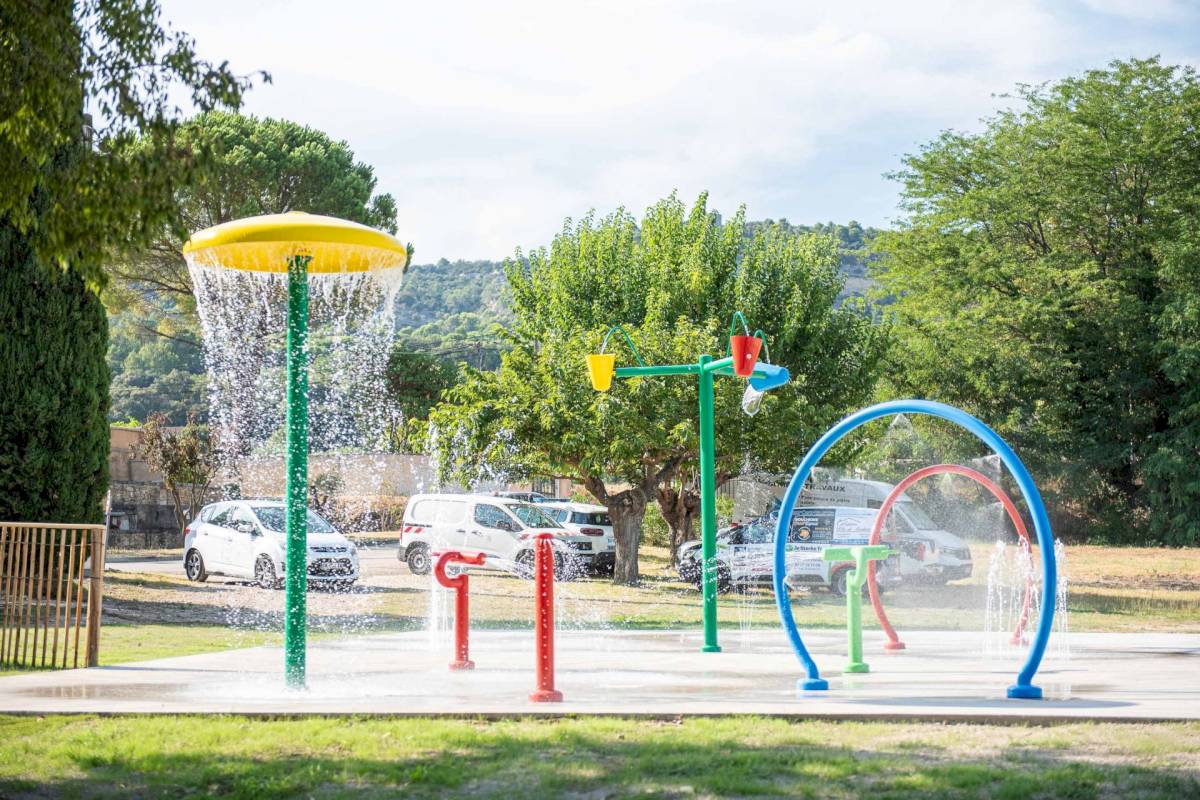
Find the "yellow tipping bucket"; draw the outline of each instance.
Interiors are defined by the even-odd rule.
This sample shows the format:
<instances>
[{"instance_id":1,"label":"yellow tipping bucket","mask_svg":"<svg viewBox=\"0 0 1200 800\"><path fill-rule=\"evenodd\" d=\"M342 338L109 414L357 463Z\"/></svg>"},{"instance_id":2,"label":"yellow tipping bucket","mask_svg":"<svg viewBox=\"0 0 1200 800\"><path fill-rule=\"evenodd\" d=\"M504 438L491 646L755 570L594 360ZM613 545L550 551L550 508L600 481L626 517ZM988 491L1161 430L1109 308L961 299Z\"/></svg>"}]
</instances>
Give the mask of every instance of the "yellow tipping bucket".
<instances>
[{"instance_id":1,"label":"yellow tipping bucket","mask_svg":"<svg viewBox=\"0 0 1200 800\"><path fill-rule=\"evenodd\" d=\"M588 370L593 388L598 391L607 391L611 385L615 369L615 354L590 354L586 356Z\"/></svg>"}]
</instances>

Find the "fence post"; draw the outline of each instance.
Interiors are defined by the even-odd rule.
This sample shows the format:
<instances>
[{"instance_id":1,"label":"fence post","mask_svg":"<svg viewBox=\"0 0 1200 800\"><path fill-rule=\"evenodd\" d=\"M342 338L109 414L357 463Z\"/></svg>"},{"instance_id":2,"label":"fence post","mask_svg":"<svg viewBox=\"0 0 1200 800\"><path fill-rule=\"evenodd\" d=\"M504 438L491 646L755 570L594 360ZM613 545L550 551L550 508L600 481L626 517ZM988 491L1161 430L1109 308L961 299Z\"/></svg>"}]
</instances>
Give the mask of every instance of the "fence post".
<instances>
[{"instance_id":1,"label":"fence post","mask_svg":"<svg viewBox=\"0 0 1200 800\"><path fill-rule=\"evenodd\" d=\"M105 559L103 531L92 529L91 534L91 562L90 585L88 603L86 658L86 666L91 667L98 666L100 625L103 596L103 576Z\"/></svg>"}]
</instances>

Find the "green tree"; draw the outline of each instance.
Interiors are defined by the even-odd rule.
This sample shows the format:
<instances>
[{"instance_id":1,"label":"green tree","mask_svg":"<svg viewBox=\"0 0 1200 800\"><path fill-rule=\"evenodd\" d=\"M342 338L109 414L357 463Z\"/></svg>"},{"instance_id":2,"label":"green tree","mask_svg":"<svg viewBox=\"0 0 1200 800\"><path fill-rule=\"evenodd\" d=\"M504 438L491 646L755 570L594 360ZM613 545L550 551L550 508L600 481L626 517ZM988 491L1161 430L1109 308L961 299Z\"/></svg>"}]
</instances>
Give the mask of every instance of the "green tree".
<instances>
[{"instance_id":1,"label":"green tree","mask_svg":"<svg viewBox=\"0 0 1200 800\"><path fill-rule=\"evenodd\" d=\"M888 310L897 334L889 380L901 392L931 396L966 408L997 427L1034 466L1053 497L1057 525L1064 534L1180 544L1200 542L1200 486L1194 471L1200 451L1200 282L1196 281L1200 259L1200 87L1194 71L1149 60L1122 62L1048 85L1019 88L1019 107L996 114L979 134L945 133L907 160L900 174L907 217L898 231L880 236L875 275L895 302Z\"/></svg>"},{"instance_id":2,"label":"green tree","mask_svg":"<svg viewBox=\"0 0 1200 800\"><path fill-rule=\"evenodd\" d=\"M194 41L187 34L162 28L158 3L126 0L33 0L0 6L0 176L0 219L31 240L37 259L71 267L91 281L101 282L100 257L130 242L146 242L164 225L178 224L173 192L193 178L206 153L186 147L179 139L180 111L173 97L179 89L203 112L220 106L236 107L251 80L196 57Z\"/></svg>"},{"instance_id":3,"label":"green tree","mask_svg":"<svg viewBox=\"0 0 1200 800\"><path fill-rule=\"evenodd\" d=\"M107 268L115 280L105 299L112 309L150 305L157 316L176 317L179 327L195 336L196 327L194 299L190 277L180 250L190 233L239 218L298 210L344 218L396 233L396 205L391 194L374 195L376 180L372 167L357 160L345 141L335 141L321 131L288 121L223 112L209 112L185 121L175 135L180 145L212 154L190 183L180 186L175 194L180 225L160 226L148 244L128 249L110 261ZM129 152L138 153L153 142L142 140L128 146Z\"/></svg>"},{"instance_id":4,"label":"green tree","mask_svg":"<svg viewBox=\"0 0 1200 800\"><path fill-rule=\"evenodd\" d=\"M739 307L771 333L772 357L795 371L797 382L766 396L761 414L749 418L741 413L742 381L718 380L716 407L718 456L725 474L735 473L746 456L764 464L792 463L805 436L843 412L847 396L866 397L872 385L878 333L860 316L831 307L839 285L836 244L826 237L796 236L772 224L747 237L741 210L727 221L708 208L704 194L689 211L674 195L650 208L640 223L625 211L566 224L551 246L506 262L515 319L508 333L511 345L494 374L466 370L465 379L430 416L438 428L439 461L446 475L470 483L486 475L558 474L579 480L612 515L617 543L616 582L631 583L638 579L637 555L643 516L656 491L697 459L697 387L694 378L654 378L616 381L608 394L592 391L584 366L586 353L596 352L609 324L623 323L648 363L691 363L702 353L725 354L730 313ZM610 344L629 363L625 345L615 338ZM775 355L776 348L795 360L790 363Z\"/></svg>"},{"instance_id":5,"label":"green tree","mask_svg":"<svg viewBox=\"0 0 1200 800\"><path fill-rule=\"evenodd\" d=\"M137 455L145 460L149 468L162 476L164 485L171 494L178 531L182 539L190 517L198 513L203 504L219 466L217 444L207 428L198 424L194 417L189 418L186 425L178 431L168 430L165 418L160 414L153 414L143 428L141 442L134 448Z\"/></svg>"},{"instance_id":6,"label":"green tree","mask_svg":"<svg viewBox=\"0 0 1200 800\"><path fill-rule=\"evenodd\" d=\"M426 420L444 392L456 383L457 369L445 360L425 353L410 350L400 343L394 345L389 355L386 378L388 392L395 411L389 425L388 438L389 448L395 452L408 453L419 452L423 447L422 436Z\"/></svg>"},{"instance_id":7,"label":"green tree","mask_svg":"<svg viewBox=\"0 0 1200 800\"><path fill-rule=\"evenodd\" d=\"M31 242L8 226L0 226L0 520L71 522L100 522L108 480L108 374L105 358L107 328L102 305L77 272L46 267L34 254Z\"/></svg>"},{"instance_id":8,"label":"green tree","mask_svg":"<svg viewBox=\"0 0 1200 800\"><path fill-rule=\"evenodd\" d=\"M104 296L111 313L147 320L146 331L200 352L200 334L191 279L180 249L191 232L246 216L300 210L346 218L395 233L397 208L391 194L374 195L376 181L372 167L357 161L346 142L334 141L323 132L287 121L214 111L188 120L181 125L176 137L182 145L212 154L194 180L174 194L182 225L160 227L150 243L125 250L107 264L112 280ZM145 403L162 403L147 410L164 412L177 423L180 415L204 407L204 371L198 366L177 371L197 376L188 380L171 369L156 374L142 369L120 374L113 384L113 405L118 413L140 415ZM240 362L239 384L249 387L271 357L269 349L281 341L264 333L273 330L265 304L247 305L242 323L247 335L248 351ZM252 416L253 393L235 392L233 401L247 405L232 418L244 420ZM232 446L243 440L228 431L224 441ZM135 153L147 143L137 142L128 148ZM314 374L314 395L322 388Z\"/></svg>"},{"instance_id":9,"label":"green tree","mask_svg":"<svg viewBox=\"0 0 1200 800\"><path fill-rule=\"evenodd\" d=\"M192 178L205 153L181 147L176 138L180 114L171 97L181 89L199 109L237 105L249 81L197 58L189 36L162 30L156 2L39 0L0 5L0 187L0 422L0 518L98 522L108 475L106 320L93 288L103 282L102 257L176 221L174 191ZM143 145L133 152L128 145L140 137Z\"/></svg>"}]
</instances>

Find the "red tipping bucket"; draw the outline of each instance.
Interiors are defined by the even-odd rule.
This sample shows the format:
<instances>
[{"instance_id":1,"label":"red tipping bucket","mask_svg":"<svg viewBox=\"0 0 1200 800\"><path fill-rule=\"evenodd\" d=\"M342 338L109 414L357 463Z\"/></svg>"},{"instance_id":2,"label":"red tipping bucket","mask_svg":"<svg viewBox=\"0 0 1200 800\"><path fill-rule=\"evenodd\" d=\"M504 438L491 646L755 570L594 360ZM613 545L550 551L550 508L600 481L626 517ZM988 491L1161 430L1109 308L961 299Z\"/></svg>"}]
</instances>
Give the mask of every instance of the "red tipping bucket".
<instances>
[{"instance_id":1,"label":"red tipping bucket","mask_svg":"<svg viewBox=\"0 0 1200 800\"><path fill-rule=\"evenodd\" d=\"M762 340L758 337L747 335L732 335L730 339L734 373L740 377L751 377L762 346Z\"/></svg>"}]
</instances>

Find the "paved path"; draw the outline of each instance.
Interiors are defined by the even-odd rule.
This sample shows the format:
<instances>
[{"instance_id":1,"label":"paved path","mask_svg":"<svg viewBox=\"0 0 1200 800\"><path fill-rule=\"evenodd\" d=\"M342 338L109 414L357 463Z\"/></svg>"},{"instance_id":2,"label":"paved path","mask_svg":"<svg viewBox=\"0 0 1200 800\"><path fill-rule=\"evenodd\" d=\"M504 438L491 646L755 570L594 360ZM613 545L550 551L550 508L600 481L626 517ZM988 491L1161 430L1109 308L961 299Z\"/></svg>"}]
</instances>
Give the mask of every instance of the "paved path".
<instances>
[{"instance_id":1,"label":"paved path","mask_svg":"<svg viewBox=\"0 0 1200 800\"><path fill-rule=\"evenodd\" d=\"M1200 719L1200 635L1072 634L1069 653L1048 659L1036 682L1046 693L1045 701L1012 701L1003 696L1025 654L1019 649L986 659L978 654L978 634L947 632L906 633L907 652L884 655L879 637L868 635L865 649L872 673L842 676L837 670L844 661L844 633L827 631L810 634L808 641L831 684L831 691L798 696L794 685L801 672L780 631L724 632L724 653L701 655L699 633L597 631L560 633L557 683L567 699L563 704L533 704L526 699L534 683L531 631L477 631L472 638L473 672L448 672L449 643L425 633L385 634L310 643L308 691L291 692L282 688L282 648L263 647L77 671L35 673L0 677L0 712L73 713L213 712L266 714L343 713L511 715L577 713L668 716L749 713L796 716L954 720L1046 720L1079 719L1140 720Z\"/></svg>"}]
</instances>

